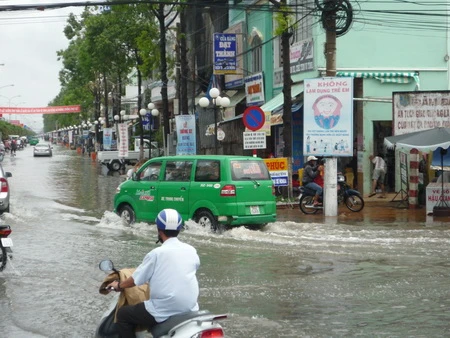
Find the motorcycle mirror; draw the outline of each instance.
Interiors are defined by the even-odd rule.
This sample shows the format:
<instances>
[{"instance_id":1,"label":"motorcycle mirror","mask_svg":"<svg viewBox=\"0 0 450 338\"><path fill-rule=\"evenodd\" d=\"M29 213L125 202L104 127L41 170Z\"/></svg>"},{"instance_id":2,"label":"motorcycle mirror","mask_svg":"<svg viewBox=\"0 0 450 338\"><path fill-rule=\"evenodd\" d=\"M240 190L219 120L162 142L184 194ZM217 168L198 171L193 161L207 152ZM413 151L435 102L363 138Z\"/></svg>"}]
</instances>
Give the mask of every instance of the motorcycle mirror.
<instances>
[{"instance_id":1,"label":"motorcycle mirror","mask_svg":"<svg viewBox=\"0 0 450 338\"><path fill-rule=\"evenodd\" d=\"M108 259L106 260L102 260L99 264L99 269L106 272L109 271L114 271L114 265L112 261Z\"/></svg>"}]
</instances>

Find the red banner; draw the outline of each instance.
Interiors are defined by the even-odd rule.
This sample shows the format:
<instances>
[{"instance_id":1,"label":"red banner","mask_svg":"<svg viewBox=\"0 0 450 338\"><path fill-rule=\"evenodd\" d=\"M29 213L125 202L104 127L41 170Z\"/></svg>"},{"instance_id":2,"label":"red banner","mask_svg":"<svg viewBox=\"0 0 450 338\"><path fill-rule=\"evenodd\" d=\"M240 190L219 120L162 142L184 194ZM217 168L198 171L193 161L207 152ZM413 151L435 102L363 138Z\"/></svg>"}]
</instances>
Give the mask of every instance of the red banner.
<instances>
[{"instance_id":1,"label":"red banner","mask_svg":"<svg viewBox=\"0 0 450 338\"><path fill-rule=\"evenodd\" d=\"M71 106L53 106L38 108L32 108L10 107L0 107L0 114L53 114L76 113L80 113L81 109L80 105L75 105Z\"/></svg>"}]
</instances>

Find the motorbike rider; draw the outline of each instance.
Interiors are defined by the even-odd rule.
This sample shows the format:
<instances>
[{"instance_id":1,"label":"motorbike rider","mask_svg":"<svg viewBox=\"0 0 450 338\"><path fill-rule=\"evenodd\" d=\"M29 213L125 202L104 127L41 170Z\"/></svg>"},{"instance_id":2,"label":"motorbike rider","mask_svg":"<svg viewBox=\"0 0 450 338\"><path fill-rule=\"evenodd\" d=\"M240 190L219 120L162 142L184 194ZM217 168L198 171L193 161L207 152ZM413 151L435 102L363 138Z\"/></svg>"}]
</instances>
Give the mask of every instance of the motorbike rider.
<instances>
[{"instance_id":1,"label":"motorbike rider","mask_svg":"<svg viewBox=\"0 0 450 338\"><path fill-rule=\"evenodd\" d=\"M302 183L304 187L315 191L315 194L313 198L313 205L316 206L320 204L319 197L322 195L323 189L321 186L314 182L315 179L319 174L320 176L319 167L317 163L318 158L312 155L307 157L307 161L303 173Z\"/></svg>"},{"instance_id":2,"label":"motorbike rider","mask_svg":"<svg viewBox=\"0 0 450 338\"><path fill-rule=\"evenodd\" d=\"M158 234L158 242L162 242L161 246L152 250L144 257L143 261L136 269L132 276L123 281L115 281L108 285L118 291L138 285L148 283L150 288L150 299L133 306L123 306L118 310L116 323L121 337L135 337L135 329L137 325L150 328L174 315L199 309L197 301L199 293L199 289L196 272L200 265L200 260L195 248L180 241L177 237L183 225L182 216L175 209L164 209L157 215L156 222Z\"/></svg>"}]
</instances>

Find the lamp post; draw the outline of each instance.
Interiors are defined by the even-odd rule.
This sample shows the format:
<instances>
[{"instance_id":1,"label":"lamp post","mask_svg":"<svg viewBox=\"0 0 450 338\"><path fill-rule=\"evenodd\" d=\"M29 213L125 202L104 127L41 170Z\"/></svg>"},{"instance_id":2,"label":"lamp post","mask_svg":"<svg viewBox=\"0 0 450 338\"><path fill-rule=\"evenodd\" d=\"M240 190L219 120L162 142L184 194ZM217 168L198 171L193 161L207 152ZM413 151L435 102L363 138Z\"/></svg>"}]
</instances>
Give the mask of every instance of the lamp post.
<instances>
[{"instance_id":1,"label":"lamp post","mask_svg":"<svg viewBox=\"0 0 450 338\"><path fill-rule=\"evenodd\" d=\"M6 85L0 86L0 89L8 87L12 87L15 85L13 84L8 84L10 85Z\"/></svg>"},{"instance_id":2,"label":"lamp post","mask_svg":"<svg viewBox=\"0 0 450 338\"><path fill-rule=\"evenodd\" d=\"M226 108L230 105L230 101L228 97L221 97L219 96L220 92L219 89L215 88L211 88L209 92L209 96L211 97L211 102L213 106L214 116L214 137L215 153L217 156L218 152L218 144L217 133L218 135L217 128L218 130L217 123L217 109L218 107L222 108ZM210 100L206 97L204 97L199 100L199 105L204 108L208 107L210 103Z\"/></svg>"},{"instance_id":3,"label":"lamp post","mask_svg":"<svg viewBox=\"0 0 450 338\"><path fill-rule=\"evenodd\" d=\"M148 116L149 124L148 122L149 130L149 160L152 156L151 152L152 150L151 136L152 128L152 117L155 117L159 115L159 111L155 107L154 103L150 102L147 107L149 111L149 114L147 114L147 110L143 108L139 112L142 118L142 134L144 129L143 118L148 115Z\"/></svg>"}]
</instances>

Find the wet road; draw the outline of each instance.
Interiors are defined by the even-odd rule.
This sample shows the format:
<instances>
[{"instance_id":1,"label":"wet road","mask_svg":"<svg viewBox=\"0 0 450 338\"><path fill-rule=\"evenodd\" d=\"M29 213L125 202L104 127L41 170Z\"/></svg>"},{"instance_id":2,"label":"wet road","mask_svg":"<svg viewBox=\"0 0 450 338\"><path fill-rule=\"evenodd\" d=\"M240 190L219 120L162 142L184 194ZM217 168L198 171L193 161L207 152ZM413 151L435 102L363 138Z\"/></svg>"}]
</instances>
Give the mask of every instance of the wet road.
<instances>
[{"instance_id":1,"label":"wet road","mask_svg":"<svg viewBox=\"0 0 450 338\"><path fill-rule=\"evenodd\" d=\"M450 335L449 247L450 235L447 221L427 218L424 213L394 208L388 201L367 203L363 213L353 213L340 208L337 218L325 217L321 214L305 216L297 208L280 210L278 221L257 232L240 227L221 235L213 234L190 221L180 238L196 247L203 262L198 275L201 288L200 303L201 308L230 314L230 319L223 322L228 337L441 337ZM156 233L154 227L141 223L125 227L118 217L110 212L115 188L123 178L117 175L109 175L89 159L56 145L53 158L33 158L30 147L18 152L17 158L4 158L3 167L14 174L10 180L12 195L11 214L3 215L1 223L13 226L14 258L0 275L0 337L92 337L97 323L109 301L109 297L100 295L97 290L104 276L97 268L99 260L109 257L120 267L137 266L147 252L155 247Z\"/></svg>"}]
</instances>

